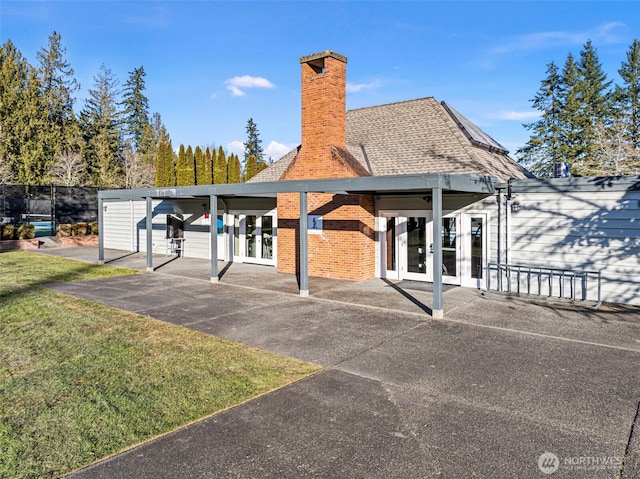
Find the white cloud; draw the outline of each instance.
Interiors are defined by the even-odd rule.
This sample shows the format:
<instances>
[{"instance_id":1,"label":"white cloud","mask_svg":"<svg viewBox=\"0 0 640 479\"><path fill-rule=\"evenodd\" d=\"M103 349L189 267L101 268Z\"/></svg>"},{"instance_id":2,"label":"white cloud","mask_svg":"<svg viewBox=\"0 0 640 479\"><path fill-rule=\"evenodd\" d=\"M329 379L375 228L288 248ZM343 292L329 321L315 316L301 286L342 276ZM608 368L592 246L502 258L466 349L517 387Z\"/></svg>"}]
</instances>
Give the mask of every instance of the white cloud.
<instances>
[{"instance_id":1,"label":"white cloud","mask_svg":"<svg viewBox=\"0 0 640 479\"><path fill-rule=\"evenodd\" d=\"M236 140L231 142L227 145L227 154L229 154L233 153L239 156L239 157L243 157L244 151L244 144L242 141Z\"/></svg>"},{"instance_id":2,"label":"white cloud","mask_svg":"<svg viewBox=\"0 0 640 479\"><path fill-rule=\"evenodd\" d=\"M227 86L227 89L230 90L233 96L243 96L246 94L244 89L253 88L273 88L276 86L264 77L253 77L249 75L244 75L242 76L237 76L229 79L224 82Z\"/></svg>"},{"instance_id":3,"label":"white cloud","mask_svg":"<svg viewBox=\"0 0 640 479\"><path fill-rule=\"evenodd\" d=\"M271 141L264 151L264 156L265 160L272 158L274 161L279 159L294 148L294 147L298 145L290 146L275 141Z\"/></svg>"},{"instance_id":4,"label":"white cloud","mask_svg":"<svg viewBox=\"0 0 640 479\"><path fill-rule=\"evenodd\" d=\"M376 79L371 82L367 83L358 83L360 84L347 83L346 88L347 93L355 93L359 92L363 90L370 90L378 88L382 85L382 81L380 79Z\"/></svg>"},{"instance_id":5,"label":"white cloud","mask_svg":"<svg viewBox=\"0 0 640 479\"><path fill-rule=\"evenodd\" d=\"M627 27L624 23L617 21L602 24L588 30L575 32L565 31L557 31L537 32L514 37L503 45L496 47L492 50L495 53L507 53L519 50L535 50L564 45L583 45L587 40L591 39L595 45L617 43L624 40L618 32Z\"/></svg>"},{"instance_id":6,"label":"white cloud","mask_svg":"<svg viewBox=\"0 0 640 479\"><path fill-rule=\"evenodd\" d=\"M298 145L286 145L272 140L264 150L264 157L265 161L271 158L275 161L279 159ZM244 149L244 143L239 140L231 141L227 146L227 153L229 154L233 153L239 156L243 161Z\"/></svg>"},{"instance_id":7,"label":"white cloud","mask_svg":"<svg viewBox=\"0 0 640 479\"><path fill-rule=\"evenodd\" d=\"M505 120L509 120L522 121L534 119L540 117L540 112L536 111L501 111L497 116L498 119Z\"/></svg>"}]
</instances>

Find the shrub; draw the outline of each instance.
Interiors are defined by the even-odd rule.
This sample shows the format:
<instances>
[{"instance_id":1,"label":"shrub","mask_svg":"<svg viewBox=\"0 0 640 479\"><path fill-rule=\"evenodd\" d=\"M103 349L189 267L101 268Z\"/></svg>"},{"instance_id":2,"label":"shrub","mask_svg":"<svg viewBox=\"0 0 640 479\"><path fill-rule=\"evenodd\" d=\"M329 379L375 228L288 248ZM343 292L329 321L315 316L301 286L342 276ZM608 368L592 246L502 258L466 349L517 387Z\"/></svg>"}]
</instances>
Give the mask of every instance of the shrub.
<instances>
[{"instance_id":1,"label":"shrub","mask_svg":"<svg viewBox=\"0 0 640 479\"><path fill-rule=\"evenodd\" d=\"M15 228L14 225L8 224L6 225L2 225L1 228L0 239L5 240L10 240L14 239L15 232Z\"/></svg>"},{"instance_id":2,"label":"shrub","mask_svg":"<svg viewBox=\"0 0 640 479\"><path fill-rule=\"evenodd\" d=\"M58 224L56 228L56 235L59 237L70 237L72 233L72 228L70 224Z\"/></svg>"},{"instance_id":3,"label":"shrub","mask_svg":"<svg viewBox=\"0 0 640 479\"><path fill-rule=\"evenodd\" d=\"M98 235L99 233L99 223L97 222L91 222L93 223L89 223L89 227L90 233L88 234Z\"/></svg>"},{"instance_id":4,"label":"shrub","mask_svg":"<svg viewBox=\"0 0 640 479\"><path fill-rule=\"evenodd\" d=\"M20 224L17 230L17 239L31 239L35 238L35 226L30 224Z\"/></svg>"},{"instance_id":5,"label":"shrub","mask_svg":"<svg viewBox=\"0 0 640 479\"><path fill-rule=\"evenodd\" d=\"M79 236L84 236L88 234L89 234L89 228L88 223L85 222L81 222L74 225L76 229L76 233L75 234Z\"/></svg>"}]
</instances>

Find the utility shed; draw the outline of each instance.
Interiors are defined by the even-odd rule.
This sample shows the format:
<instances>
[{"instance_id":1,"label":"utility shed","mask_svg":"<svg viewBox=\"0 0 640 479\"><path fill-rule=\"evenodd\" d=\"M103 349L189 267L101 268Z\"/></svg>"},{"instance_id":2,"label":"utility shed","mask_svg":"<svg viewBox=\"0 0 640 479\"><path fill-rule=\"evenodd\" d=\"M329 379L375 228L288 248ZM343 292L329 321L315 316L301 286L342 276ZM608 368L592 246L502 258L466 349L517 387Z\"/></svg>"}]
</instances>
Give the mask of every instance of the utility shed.
<instances>
[{"instance_id":1,"label":"utility shed","mask_svg":"<svg viewBox=\"0 0 640 479\"><path fill-rule=\"evenodd\" d=\"M541 266L576 271L588 270L602 272L602 301L640 305L640 176L621 177L596 177L535 180L519 180L511 182L511 198L507 205L507 261L513 265Z\"/></svg>"}]
</instances>

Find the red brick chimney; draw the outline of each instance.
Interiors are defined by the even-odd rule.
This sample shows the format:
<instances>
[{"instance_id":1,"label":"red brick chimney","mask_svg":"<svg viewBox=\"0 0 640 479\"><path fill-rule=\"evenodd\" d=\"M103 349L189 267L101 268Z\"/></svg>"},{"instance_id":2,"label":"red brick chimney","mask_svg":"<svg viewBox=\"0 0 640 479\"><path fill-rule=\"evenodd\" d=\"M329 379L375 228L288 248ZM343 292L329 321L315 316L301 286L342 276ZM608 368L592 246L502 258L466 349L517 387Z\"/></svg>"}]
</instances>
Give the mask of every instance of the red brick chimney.
<instances>
[{"instance_id":1,"label":"red brick chimney","mask_svg":"<svg viewBox=\"0 0 640 479\"><path fill-rule=\"evenodd\" d=\"M280 179L291 180L342 178L369 176L370 172L353 157L346 149L346 57L328 50L300 58L302 78L302 136L301 147L296 157L285 170ZM374 276L375 262L375 204L373 196L318 193L308 193L308 214L322 217L324 225L322 231L309 235L308 252L309 275L354 280L368 279ZM278 271L288 273L299 272L298 228L300 215L299 208L299 195L295 193L278 193L277 205L278 223Z\"/></svg>"},{"instance_id":2,"label":"red brick chimney","mask_svg":"<svg viewBox=\"0 0 640 479\"><path fill-rule=\"evenodd\" d=\"M283 174L281 179L306 179L339 178L358 176L365 176L369 174L346 150L346 57L328 50L300 58L301 68L302 138L300 151L297 157Z\"/></svg>"},{"instance_id":3,"label":"red brick chimney","mask_svg":"<svg viewBox=\"0 0 640 479\"><path fill-rule=\"evenodd\" d=\"M302 79L301 83L302 87L301 95L302 105L302 142L303 150L307 150L307 154L312 156L327 154L331 146L345 149L346 137L346 58L331 51L315 54L300 58Z\"/></svg>"}]
</instances>

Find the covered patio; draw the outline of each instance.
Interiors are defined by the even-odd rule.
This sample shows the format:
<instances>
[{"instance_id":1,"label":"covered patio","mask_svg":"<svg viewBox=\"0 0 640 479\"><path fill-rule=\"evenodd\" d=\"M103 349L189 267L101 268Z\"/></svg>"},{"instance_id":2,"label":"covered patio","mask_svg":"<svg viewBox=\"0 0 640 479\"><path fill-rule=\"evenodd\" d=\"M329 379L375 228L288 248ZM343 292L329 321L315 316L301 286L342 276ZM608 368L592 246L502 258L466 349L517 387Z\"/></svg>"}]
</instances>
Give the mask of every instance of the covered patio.
<instances>
[{"instance_id":1,"label":"covered patio","mask_svg":"<svg viewBox=\"0 0 640 479\"><path fill-rule=\"evenodd\" d=\"M272 182L192 186L187 187L109 190L100 191L98 197L98 218L100 231L104 232L104 207L107 202L132 199L146 201L146 269L149 273L154 270L152 235L153 227L153 199L185 199L194 198L208 200L210 207L209 214L212 219L219 217L218 201L230 198L275 198L278 193L299 193L299 199L299 265L296 272L299 295L303 297L309 296L308 214L307 197L309 193L352 194L368 194L377 196L392 195L427 195L431 197L431 209L433 221L433 296L431 313L434 318L443 318L442 242L443 195L450 193L470 193L488 196L495 193L496 178L472 174L418 174L378 177L362 177L339 179L278 181ZM212 283L217 283L221 278L218 256L218 246L216 234L209 234L209 278ZM101 233L98 249L98 263L105 263L104 235Z\"/></svg>"}]
</instances>

